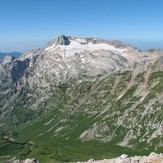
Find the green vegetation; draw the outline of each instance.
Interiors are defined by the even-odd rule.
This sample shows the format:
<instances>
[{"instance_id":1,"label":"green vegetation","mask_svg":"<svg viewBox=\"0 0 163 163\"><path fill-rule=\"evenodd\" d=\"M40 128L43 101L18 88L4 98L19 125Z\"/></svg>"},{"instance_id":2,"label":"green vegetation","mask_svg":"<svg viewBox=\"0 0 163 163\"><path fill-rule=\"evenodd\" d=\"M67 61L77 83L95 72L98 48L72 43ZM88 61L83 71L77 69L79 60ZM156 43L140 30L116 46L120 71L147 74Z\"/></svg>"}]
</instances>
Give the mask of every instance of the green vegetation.
<instances>
[{"instance_id":1,"label":"green vegetation","mask_svg":"<svg viewBox=\"0 0 163 163\"><path fill-rule=\"evenodd\" d=\"M133 80L132 72L126 71L127 72L113 74L103 79L100 78L93 82L89 81L83 81L79 83L75 82L67 84L62 84L58 86L53 86L49 92L44 91L46 94L50 94L49 98L39 103L36 110L32 109L33 104L37 103L39 98L44 95L38 93L36 88L32 91L27 88L15 97L17 102L12 111L8 123L13 128L6 128L10 126L7 124L5 130L1 128L0 150L0 156L10 155L19 158L24 158L33 157L43 162L49 163L56 162L67 162L81 160L87 160L91 158L98 159L117 157L123 153L125 153L131 156L139 154L140 155L148 154L155 150L159 152L163 149L159 145L163 137L159 136L151 140L148 144L147 140L155 130L155 128L150 129L149 121L157 125L163 118L163 109L159 96L163 87L163 73L159 72L151 73L147 80L148 85L145 85L145 73L139 73ZM126 136L131 130L133 134L129 134L128 143L126 146L120 145L126 138ZM9 131L13 132L11 133L6 140L4 137ZM32 94L36 96L32 99ZM149 102L154 99L153 103Z\"/></svg>"}]
</instances>

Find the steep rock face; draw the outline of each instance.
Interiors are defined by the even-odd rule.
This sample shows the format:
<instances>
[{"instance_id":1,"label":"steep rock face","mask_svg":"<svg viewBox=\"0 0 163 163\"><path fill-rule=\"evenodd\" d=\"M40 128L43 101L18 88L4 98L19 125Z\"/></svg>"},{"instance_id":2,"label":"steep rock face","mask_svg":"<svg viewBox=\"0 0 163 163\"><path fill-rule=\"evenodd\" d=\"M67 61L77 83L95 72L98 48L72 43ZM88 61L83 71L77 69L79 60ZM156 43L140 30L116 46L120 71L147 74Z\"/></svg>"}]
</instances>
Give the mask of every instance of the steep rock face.
<instances>
[{"instance_id":1,"label":"steep rock face","mask_svg":"<svg viewBox=\"0 0 163 163\"><path fill-rule=\"evenodd\" d=\"M0 63L0 71L1 75L0 73L1 80L0 78L1 83L5 83L4 80L7 82L14 83L18 81L20 79L25 75L25 71L29 65L29 59L26 59L22 61L18 60L17 61L14 57L8 56L7 56L3 58ZM6 77L6 81L5 79Z\"/></svg>"},{"instance_id":2,"label":"steep rock face","mask_svg":"<svg viewBox=\"0 0 163 163\"><path fill-rule=\"evenodd\" d=\"M56 45L69 45L70 43L69 39L65 36L63 35L62 35L56 39Z\"/></svg>"},{"instance_id":3,"label":"steep rock face","mask_svg":"<svg viewBox=\"0 0 163 163\"><path fill-rule=\"evenodd\" d=\"M12 63L14 59L14 58L10 56L7 56L3 58L0 62L0 78L1 76L0 81L2 84L4 79L5 81L5 78L10 78L11 74L10 76L10 72L12 67ZM7 82L7 79L6 80Z\"/></svg>"},{"instance_id":4,"label":"steep rock face","mask_svg":"<svg viewBox=\"0 0 163 163\"><path fill-rule=\"evenodd\" d=\"M59 45L69 45L70 43L69 39L67 39L69 38L63 35L62 35L58 37L52 41L48 42L47 47L51 46L55 44L56 46Z\"/></svg>"},{"instance_id":5,"label":"steep rock face","mask_svg":"<svg viewBox=\"0 0 163 163\"><path fill-rule=\"evenodd\" d=\"M25 75L25 72L29 65L29 62L31 62L27 59L23 61L17 60L16 59L14 63L13 61L12 71L11 69L11 74L13 82L14 83L18 81L20 79Z\"/></svg>"}]
</instances>

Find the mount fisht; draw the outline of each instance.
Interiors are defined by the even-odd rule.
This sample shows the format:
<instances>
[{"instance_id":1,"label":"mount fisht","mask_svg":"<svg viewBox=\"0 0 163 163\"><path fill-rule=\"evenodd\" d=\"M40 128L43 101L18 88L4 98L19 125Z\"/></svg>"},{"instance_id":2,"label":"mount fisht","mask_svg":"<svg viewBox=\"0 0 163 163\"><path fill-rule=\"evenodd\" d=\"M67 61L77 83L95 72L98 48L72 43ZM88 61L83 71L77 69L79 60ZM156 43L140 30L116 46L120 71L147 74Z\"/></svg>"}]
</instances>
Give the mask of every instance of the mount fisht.
<instances>
[{"instance_id":1,"label":"mount fisht","mask_svg":"<svg viewBox=\"0 0 163 163\"><path fill-rule=\"evenodd\" d=\"M82 160L87 160L92 157L98 159L115 157L125 153L129 155L141 155L148 154L153 151L159 152L163 151L163 113L163 51L159 49L153 49L145 51L141 51L131 46L118 41L110 41L94 38L85 38L67 37L62 35L48 43L46 47L28 52L15 59L9 55L0 60L0 156L4 156L8 155L23 159L28 158L35 158L42 162L59 161L63 162Z\"/></svg>"}]
</instances>

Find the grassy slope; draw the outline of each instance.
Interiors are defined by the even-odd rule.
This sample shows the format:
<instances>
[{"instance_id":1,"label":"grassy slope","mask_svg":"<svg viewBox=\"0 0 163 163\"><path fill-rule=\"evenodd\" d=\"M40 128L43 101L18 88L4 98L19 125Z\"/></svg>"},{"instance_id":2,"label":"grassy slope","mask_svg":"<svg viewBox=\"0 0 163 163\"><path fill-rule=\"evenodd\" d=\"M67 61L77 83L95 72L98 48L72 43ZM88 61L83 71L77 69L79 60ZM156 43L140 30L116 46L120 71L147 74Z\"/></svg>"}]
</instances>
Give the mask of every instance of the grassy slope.
<instances>
[{"instance_id":1,"label":"grassy slope","mask_svg":"<svg viewBox=\"0 0 163 163\"><path fill-rule=\"evenodd\" d=\"M115 74L95 82L84 82L77 84L73 84L72 86L64 85L59 86L53 93L50 99L46 101L46 105L42 109L46 109L51 107L51 111L41 118L34 121L32 123L20 126L15 130L13 136L16 142L20 143L5 142L1 142L0 151L0 155L16 155L21 158L28 157L33 157L43 162L49 162L87 160L91 158L101 159L106 158L115 157L123 153L126 153L130 155L141 154L147 154L154 150L155 146L149 144L145 142L139 142L139 139L146 133L145 124L149 121L160 121L162 117L162 105L157 101L150 106L157 110L154 114L150 114L150 117L146 116L141 119L141 113L148 104L151 99L157 98L161 90L163 90L163 77L162 72L158 72L151 74L145 82L145 74L138 74L134 79L131 72L127 71L127 72ZM135 136L140 132L139 136L129 142L130 145L135 144L129 148L116 145L123 140L127 132L132 129L128 127L133 121L128 118L132 116L138 118L139 123L133 127L144 126L139 132L136 128L132 128ZM92 128L95 123L99 126L97 134L102 134L102 137L101 137L95 136L96 131L90 140L86 135L86 141L83 142L79 137L85 131ZM141 96L136 96L136 92L141 91L148 90L150 90L147 96L145 96L144 100L140 102ZM124 119L125 126L121 125L116 125L118 118L127 113L128 115ZM162 142L159 137L152 140L156 145ZM102 138L106 138L110 136L113 137L110 142L102 141ZM142 90L139 88L147 81L147 85ZM110 130L102 131L106 125ZM157 151L161 151L163 150L160 146ZM152 86L157 80L158 82L154 87ZM24 113L19 112L19 117ZM147 150L143 150L146 148L147 146ZM122 97L119 98L120 94Z\"/></svg>"}]
</instances>

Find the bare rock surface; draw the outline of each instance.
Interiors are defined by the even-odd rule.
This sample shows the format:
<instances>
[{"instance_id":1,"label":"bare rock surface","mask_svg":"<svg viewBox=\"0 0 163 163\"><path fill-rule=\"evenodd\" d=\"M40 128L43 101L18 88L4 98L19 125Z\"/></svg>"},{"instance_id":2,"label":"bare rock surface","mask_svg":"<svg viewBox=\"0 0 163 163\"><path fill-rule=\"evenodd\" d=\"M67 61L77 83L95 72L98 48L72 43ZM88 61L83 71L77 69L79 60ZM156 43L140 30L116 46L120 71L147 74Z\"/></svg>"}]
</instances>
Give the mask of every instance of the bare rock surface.
<instances>
[{"instance_id":1,"label":"bare rock surface","mask_svg":"<svg viewBox=\"0 0 163 163\"><path fill-rule=\"evenodd\" d=\"M29 158L25 160L16 160L12 162L15 163L39 163L39 161L36 161L38 160L31 158L33 159L29 159Z\"/></svg>"},{"instance_id":2,"label":"bare rock surface","mask_svg":"<svg viewBox=\"0 0 163 163\"><path fill-rule=\"evenodd\" d=\"M129 157L125 154L123 154L119 157L118 158L110 159L97 160L91 159L86 162L83 163L163 163L163 154L157 154L153 152L148 156L139 156ZM80 163L82 162L77 162Z\"/></svg>"}]
</instances>

